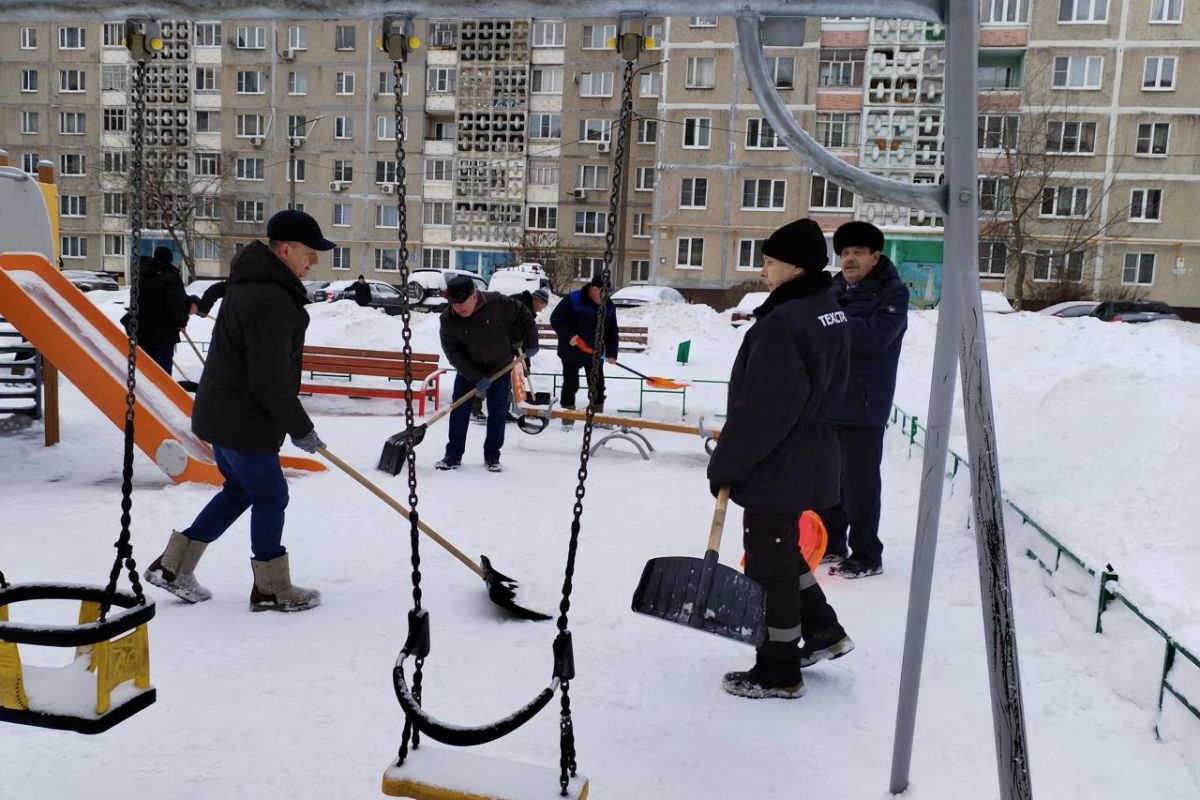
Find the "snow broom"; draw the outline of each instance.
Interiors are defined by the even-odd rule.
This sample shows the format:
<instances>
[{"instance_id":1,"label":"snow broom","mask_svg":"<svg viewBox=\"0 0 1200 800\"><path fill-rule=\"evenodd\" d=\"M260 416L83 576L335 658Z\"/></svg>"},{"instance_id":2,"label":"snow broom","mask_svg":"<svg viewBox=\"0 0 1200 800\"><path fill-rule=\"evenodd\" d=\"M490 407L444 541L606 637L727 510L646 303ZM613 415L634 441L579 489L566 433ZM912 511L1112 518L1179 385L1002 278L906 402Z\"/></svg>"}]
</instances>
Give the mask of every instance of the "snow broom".
<instances>
[{"instance_id":1,"label":"snow broom","mask_svg":"<svg viewBox=\"0 0 1200 800\"><path fill-rule=\"evenodd\" d=\"M535 621L550 620L550 616L519 605L516 601L516 592L519 587L516 580L494 569L486 556L481 556L479 565L425 523L418 518L418 529L474 572L485 582L490 600L517 618ZM411 518L408 509L344 461L323 447L319 447L317 452L378 497L407 520Z\"/></svg>"},{"instance_id":2,"label":"snow broom","mask_svg":"<svg viewBox=\"0 0 1200 800\"><path fill-rule=\"evenodd\" d=\"M718 563L718 554L730 491L729 487L722 487L718 494L706 550L703 558L685 557L661 557L648 560L633 596L632 611L756 646L766 640L765 592L761 585L733 568Z\"/></svg>"}]
</instances>

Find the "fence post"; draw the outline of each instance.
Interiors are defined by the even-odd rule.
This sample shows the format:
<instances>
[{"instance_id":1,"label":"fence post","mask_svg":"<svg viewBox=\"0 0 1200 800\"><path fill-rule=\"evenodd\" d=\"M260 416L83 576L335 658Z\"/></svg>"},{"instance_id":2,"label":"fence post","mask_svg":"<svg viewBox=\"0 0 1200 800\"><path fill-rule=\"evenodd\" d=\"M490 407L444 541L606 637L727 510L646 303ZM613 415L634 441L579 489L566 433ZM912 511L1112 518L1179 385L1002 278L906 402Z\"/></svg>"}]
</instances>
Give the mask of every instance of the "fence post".
<instances>
[{"instance_id":1,"label":"fence post","mask_svg":"<svg viewBox=\"0 0 1200 800\"><path fill-rule=\"evenodd\" d=\"M1108 583L1118 581L1119 575L1114 572L1111 564L1106 564L1105 569L1100 576L1099 593L1096 617L1095 628L1095 633L1103 633L1101 616L1109 605L1114 595L1107 587ZM1160 697L1160 709L1161 707L1161 695Z\"/></svg>"}]
</instances>

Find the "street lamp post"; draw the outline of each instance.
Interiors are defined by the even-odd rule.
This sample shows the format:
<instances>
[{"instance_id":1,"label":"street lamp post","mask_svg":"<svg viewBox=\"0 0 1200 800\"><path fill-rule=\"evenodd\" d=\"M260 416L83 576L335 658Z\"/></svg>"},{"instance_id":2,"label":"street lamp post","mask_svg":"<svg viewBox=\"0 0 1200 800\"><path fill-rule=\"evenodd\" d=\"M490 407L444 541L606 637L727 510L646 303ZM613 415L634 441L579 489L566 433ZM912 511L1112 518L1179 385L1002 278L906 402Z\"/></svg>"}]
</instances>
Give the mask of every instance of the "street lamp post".
<instances>
[{"instance_id":1,"label":"street lamp post","mask_svg":"<svg viewBox=\"0 0 1200 800\"><path fill-rule=\"evenodd\" d=\"M630 113L625 120L622 135L625 145L624 151L622 155L622 172L623 178L618 201L618 210L616 226L617 251L615 257L617 267L614 272L613 289L621 288L622 282L623 269L626 241L626 227L625 220L628 203L628 194L631 177L629 173L630 153L632 149L631 132L632 119L634 114ZM634 70L631 78L636 79L638 74L649 68L660 66L669 59L664 59L659 61L644 65Z\"/></svg>"},{"instance_id":2,"label":"street lamp post","mask_svg":"<svg viewBox=\"0 0 1200 800\"><path fill-rule=\"evenodd\" d=\"M288 133L289 169L288 175L289 179L289 210L294 209L296 205L296 152L299 148L301 139L297 132L302 130L305 139L309 132L308 128L327 116L321 115L311 120L307 120L291 128Z\"/></svg>"}]
</instances>

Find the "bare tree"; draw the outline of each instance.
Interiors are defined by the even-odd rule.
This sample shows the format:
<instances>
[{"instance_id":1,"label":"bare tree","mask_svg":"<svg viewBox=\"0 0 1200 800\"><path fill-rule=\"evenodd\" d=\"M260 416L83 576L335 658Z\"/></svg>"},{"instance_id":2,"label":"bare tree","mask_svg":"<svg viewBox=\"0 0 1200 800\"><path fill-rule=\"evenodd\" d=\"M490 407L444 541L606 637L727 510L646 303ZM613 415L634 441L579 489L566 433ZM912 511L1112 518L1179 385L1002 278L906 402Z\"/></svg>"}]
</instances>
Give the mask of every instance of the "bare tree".
<instances>
[{"instance_id":1,"label":"bare tree","mask_svg":"<svg viewBox=\"0 0 1200 800\"><path fill-rule=\"evenodd\" d=\"M574 264L563 252L562 244L556 232L523 230L518 240L509 243L508 249L514 264L527 263L537 263L541 265L551 283L552 291L559 295L568 293L577 281Z\"/></svg>"}]
</instances>

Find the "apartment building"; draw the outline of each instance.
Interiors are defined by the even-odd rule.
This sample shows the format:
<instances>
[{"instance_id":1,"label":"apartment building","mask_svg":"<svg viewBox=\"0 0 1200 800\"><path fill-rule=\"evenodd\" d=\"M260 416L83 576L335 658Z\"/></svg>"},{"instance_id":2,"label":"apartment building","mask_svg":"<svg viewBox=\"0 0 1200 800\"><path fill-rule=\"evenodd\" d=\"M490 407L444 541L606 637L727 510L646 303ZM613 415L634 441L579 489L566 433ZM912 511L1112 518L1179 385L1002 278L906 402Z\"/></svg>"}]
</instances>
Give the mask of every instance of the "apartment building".
<instances>
[{"instance_id":1,"label":"apartment building","mask_svg":"<svg viewBox=\"0 0 1200 800\"><path fill-rule=\"evenodd\" d=\"M662 282L704 299L756 276L761 243L771 230L798 216L811 216L830 232L849 218L869 219L889 231L888 255L900 266L918 303L933 303L941 289L942 219L866 200L803 167L778 141L749 91L730 18L674 17L645 21L652 44L633 74L634 112L622 161L615 160L623 62L608 46L617 29L614 20L418 20L420 46L404 65L403 101L409 266L456 267L482 272L547 246L585 278L599 265L606 243L611 186L618 166L626 177L615 241L620 282ZM1068 281L1099 291L1130 290L1186 308L1200 308L1200 246L1186 214L1200 199L1200 88L1181 80L1200 66L1200 16L1182 0L982 0L980 76L981 272L986 286L1013 292L1023 262L1027 298ZM200 274L219 275L237 246L261 234L264 220L291 201L316 216L339 246L321 265L322 277L396 278L399 259L393 63L377 48L379 21L243 21L229 19L163 23L167 51L151 66L147 139L157 170L173 180L174 194L153 203L147 224L177 195L199 234L192 246ZM118 24L28 24L9 28L16 40L0 51L0 146L25 170L48 158L60 170L63 265L121 270L128 256L129 68ZM936 182L942 179L944 51L940 27L897 20L809 19L803 42L766 50L778 93L805 128L841 158L901 181ZM1013 171L1013 155L1035 154Z\"/></svg>"}]
</instances>

